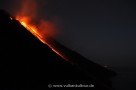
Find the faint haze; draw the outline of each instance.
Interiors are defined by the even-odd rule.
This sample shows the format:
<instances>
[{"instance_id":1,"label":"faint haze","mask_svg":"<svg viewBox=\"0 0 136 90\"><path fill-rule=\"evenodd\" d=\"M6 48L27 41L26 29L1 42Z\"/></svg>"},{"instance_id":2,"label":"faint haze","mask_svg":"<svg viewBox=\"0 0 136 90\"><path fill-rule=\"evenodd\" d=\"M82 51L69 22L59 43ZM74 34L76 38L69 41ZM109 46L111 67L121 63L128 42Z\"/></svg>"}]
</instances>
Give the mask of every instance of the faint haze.
<instances>
[{"instance_id":1,"label":"faint haze","mask_svg":"<svg viewBox=\"0 0 136 90\"><path fill-rule=\"evenodd\" d=\"M135 85L136 81L135 77L136 73L136 19L136 2L132 0L40 0L41 4L46 4L41 8L40 9L40 16L44 18L48 12L48 17L58 16L60 21L63 21L63 23L60 23L60 27L62 27L61 33L57 39L62 43L67 46L76 51L80 53L84 56L95 62L101 63L103 65L108 65L114 68L119 73L119 77L118 78L115 82L116 87L120 87L119 88L118 90L128 90L128 89L132 90L128 87L134 88L136 89ZM22 0L0 0L0 8L6 9L8 11L14 14L17 9L18 11L18 8L14 8L19 6Z\"/></svg>"},{"instance_id":2,"label":"faint haze","mask_svg":"<svg viewBox=\"0 0 136 90\"><path fill-rule=\"evenodd\" d=\"M63 24L60 24L60 27L64 27L60 34L58 38L58 40L67 46L75 50L80 53L86 57L94 60L99 63L104 64L109 64L112 66L123 66L127 63L132 64L130 65L136 64L136 60L132 61L127 59L136 59L136 51L135 53L136 48L136 44L135 40L136 36L136 30L135 32L136 26L135 27L136 20L135 5L133 1L116 0L112 1L101 1L97 0L95 1L85 0L84 2L81 0L73 0L75 1L69 0L38 0L39 10L39 15L43 18L53 16L57 16L61 18L60 21L63 21ZM1 0L0 3L0 7L7 10L8 11L14 15L18 9L19 9L21 4L24 0Z\"/></svg>"}]
</instances>

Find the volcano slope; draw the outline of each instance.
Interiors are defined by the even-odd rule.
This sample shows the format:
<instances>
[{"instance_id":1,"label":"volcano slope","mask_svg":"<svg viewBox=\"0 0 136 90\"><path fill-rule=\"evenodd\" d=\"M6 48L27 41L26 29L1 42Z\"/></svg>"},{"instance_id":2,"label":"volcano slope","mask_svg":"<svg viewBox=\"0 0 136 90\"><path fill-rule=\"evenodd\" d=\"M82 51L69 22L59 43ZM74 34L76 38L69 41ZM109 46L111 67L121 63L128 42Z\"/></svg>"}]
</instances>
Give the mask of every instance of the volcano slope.
<instances>
[{"instance_id":1,"label":"volcano slope","mask_svg":"<svg viewBox=\"0 0 136 90\"><path fill-rule=\"evenodd\" d=\"M17 89L28 88L49 88L48 86L49 84L56 85L69 85L67 84L76 85L76 84L89 85L91 84L95 86L93 87L86 87L82 89L89 88L93 90L109 90L113 89L112 87L111 78L116 75L115 72L109 69L103 67L85 58L79 54L67 48L59 43L53 39L49 39L51 43L69 58L69 60L68 61L64 59L51 50L47 45L41 42L32 34L24 27L21 25L19 21L9 15L6 11L2 10L0 10L0 75L1 73L0 82L0 88L5 90L4 87L7 90L14 89L19 88Z\"/></svg>"}]
</instances>

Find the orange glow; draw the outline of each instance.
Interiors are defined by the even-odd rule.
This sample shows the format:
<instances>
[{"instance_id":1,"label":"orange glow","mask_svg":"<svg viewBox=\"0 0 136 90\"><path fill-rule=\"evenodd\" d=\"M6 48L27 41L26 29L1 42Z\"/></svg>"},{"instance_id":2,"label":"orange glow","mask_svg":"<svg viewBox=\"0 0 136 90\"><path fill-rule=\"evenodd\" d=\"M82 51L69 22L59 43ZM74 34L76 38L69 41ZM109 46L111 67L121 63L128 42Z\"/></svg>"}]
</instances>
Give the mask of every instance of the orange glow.
<instances>
[{"instance_id":1,"label":"orange glow","mask_svg":"<svg viewBox=\"0 0 136 90\"><path fill-rule=\"evenodd\" d=\"M22 3L22 5L19 11L16 16L16 20L17 20L28 30L43 43L45 44L54 52L58 55L62 57L63 59L68 60L65 58L65 54L64 56L63 53L56 48L55 45L48 40L47 39L46 37L54 37L56 35L56 31L57 27L56 26L53 22L48 19L47 20L41 19L38 17L41 16L37 14L39 14L38 11L39 7L36 1L37 0L24 0Z\"/></svg>"},{"instance_id":2,"label":"orange glow","mask_svg":"<svg viewBox=\"0 0 136 90\"><path fill-rule=\"evenodd\" d=\"M60 56L64 59L67 60L67 59L61 52L57 50L58 49L54 47L53 44L51 45L52 44L47 42L49 41L45 39L47 38L43 37L45 36L39 33L41 32L37 32L39 31L37 27L36 29L36 26L29 24L27 19L25 17L23 20L23 16L22 18L15 18L28 30L36 37L43 43L50 47L52 51L56 53L56 54Z\"/></svg>"},{"instance_id":3,"label":"orange glow","mask_svg":"<svg viewBox=\"0 0 136 90\"><path fill-rule=\"evenodd\" d=\"M51 37L57 36L56 35L58 32L57 28L57 24L51 19L46 18L46 16L40 17L41 15L39 11L41 8L40 8L41 6L40 5L42 4L38 5L38 1L36 0L23 0L22 3L23 4L19 6L21 6L18 11L16 17L16 19L20 21L22 25L26 27L25 23L26 25L27 23L27 26L31 27L35 31L41 34L43 35L41 36L45 36L47 35ZM38 28L36 27L37 25L38 27ZM44 13L43 14L44 16Z\"/></svg>"}]
</instances>

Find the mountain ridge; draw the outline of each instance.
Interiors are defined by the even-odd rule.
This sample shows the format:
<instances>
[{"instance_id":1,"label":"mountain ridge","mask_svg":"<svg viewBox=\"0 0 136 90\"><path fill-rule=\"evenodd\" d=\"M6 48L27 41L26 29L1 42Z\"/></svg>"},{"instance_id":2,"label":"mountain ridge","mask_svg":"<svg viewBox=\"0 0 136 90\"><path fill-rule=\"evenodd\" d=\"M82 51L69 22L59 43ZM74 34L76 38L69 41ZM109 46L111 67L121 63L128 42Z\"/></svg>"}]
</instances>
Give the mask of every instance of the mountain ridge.
<instances>
[{"instance_id":1,"label":"mountain ridge","mask_svg":"<svg viewBox=\"0 0 136 90\"><path fill-rule=\"evenodd\" d=\"M113 71L105 68L85 58L76 52L71 50L64 46L59 43L58 42L51 38L48 39L53 46L57 48L61 52L65 54L69 59L69 61L67 61L62 58L55 53L46 45L41 42L24 27L19 23L21 22L18 21L4 10L0 10L0 40L1 42L0 47L1 51L0 55L1 61L1 68L0 72L1 72L4 79L2 79L2 77L0 82L2 87L5 86L5 87L16 88L39 88L43 87L43 88L47 87L48 84L54 84L52 83L59 84L57 83L65 84L74 83L72 84L81 83L91 83L97 86L92 89L96 90L104 89L107 90L111 90L112 88L110 78L115 76L117 74Z\"/></svg>"}]
</instances>

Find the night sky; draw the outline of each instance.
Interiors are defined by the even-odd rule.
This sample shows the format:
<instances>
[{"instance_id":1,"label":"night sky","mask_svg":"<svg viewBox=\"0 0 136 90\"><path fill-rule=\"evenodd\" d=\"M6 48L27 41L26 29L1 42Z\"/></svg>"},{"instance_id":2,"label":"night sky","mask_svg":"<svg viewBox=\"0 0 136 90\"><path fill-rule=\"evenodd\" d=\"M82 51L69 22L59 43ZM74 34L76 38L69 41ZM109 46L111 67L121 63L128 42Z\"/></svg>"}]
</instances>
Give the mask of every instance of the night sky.
<instances>
[{"instance_id":1,"label":"night sky","mask_svg":"<svg viewBox=\"0 0 136 90\"><path fill-rule=\"evenodd\" d=\"M59 34L57 38L61 43L74 50L78 52L89 59L95 62L99 63L103 65L108 65L114 69L119 75L115 78L114 83L115 81L115 87L119 90L129 90L135 90L136 88L135 84L136 82L136 77L135 79L136 73L136 40L135 42L136 36L136 4L134 1L130 0L37 0L39 5L41 4L43 5L39 10L39 15L43 18L45 18L44 15L47 14L49 18L57 18L57 22L58 22L60 27ZM13 14L16 12L17 8L22 0L0 0L0 8L6 9L8 11ZM20 2L15 2L18 1Z\"/></svg>"}]
</instances>

